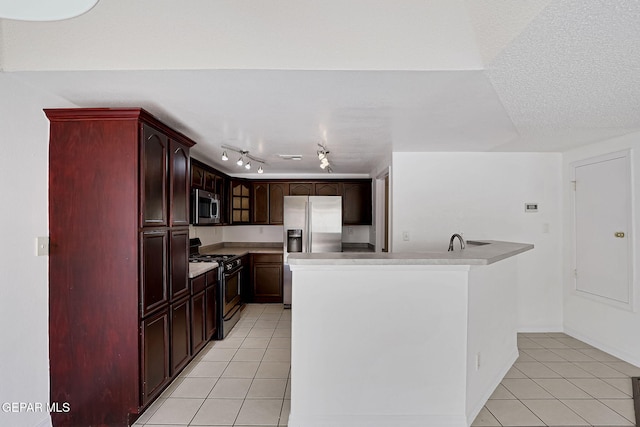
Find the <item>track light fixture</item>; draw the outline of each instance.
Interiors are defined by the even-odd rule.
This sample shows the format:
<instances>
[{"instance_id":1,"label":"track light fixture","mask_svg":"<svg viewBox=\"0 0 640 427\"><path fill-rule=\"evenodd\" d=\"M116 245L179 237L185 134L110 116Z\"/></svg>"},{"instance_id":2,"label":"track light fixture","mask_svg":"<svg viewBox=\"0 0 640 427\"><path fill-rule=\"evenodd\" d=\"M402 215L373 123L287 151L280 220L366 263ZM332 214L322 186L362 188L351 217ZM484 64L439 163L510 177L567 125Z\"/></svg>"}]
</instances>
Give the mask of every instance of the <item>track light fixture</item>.
<instances>
[{"instance_id":1,"label":"track light fixture","mask_svg":"<svg viewBox=\"0 0 640 427\"><path fill-rule=\"evenodd\" d=\"M327 150L326 146L320 143L317 144L319 148L317 152L318 158L320 161L320 168L327 171L329 173L333 172L331 167L327 156L331 152Z\"/></svg>"},{"instance_id":2,"label":"track light fixture","mask_svg":"<svg viewBox=\"0 0 640 427\"><path fill-rule=\"evenodd\" d=\"M252 169L251 162L259 163L261 164L257 172L260 174L264 173L264 168L263 170L262 164L266 164L265 160L256 157L251 155L248 150L244 150L231 146L222 144L223 151L221 158L224 162L230 160L227 154L227 150L235 152L240 154L240 158L235 162L239 166L244 166L248 170Z\"/></svg>"}]
</instances>

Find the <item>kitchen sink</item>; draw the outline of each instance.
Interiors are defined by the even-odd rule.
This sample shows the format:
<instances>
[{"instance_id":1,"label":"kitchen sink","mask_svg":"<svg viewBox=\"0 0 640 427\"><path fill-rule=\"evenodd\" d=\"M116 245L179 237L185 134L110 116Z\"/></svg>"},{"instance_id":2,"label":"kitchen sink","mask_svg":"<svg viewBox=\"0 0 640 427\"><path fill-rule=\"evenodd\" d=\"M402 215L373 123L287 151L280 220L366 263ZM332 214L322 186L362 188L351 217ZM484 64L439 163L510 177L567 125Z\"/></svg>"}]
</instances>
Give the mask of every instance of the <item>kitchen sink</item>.
<instances>
[{"instance_id":1,"label":"kitchen sink","mask_svg":"<svg viewBox=\"0 0 640 427\"><path fill-rule=\"evenodd\" d=\"M466 241L467 246L482 246L490 244L489 242L473 241Z\"/></svg>"}]
</instances>

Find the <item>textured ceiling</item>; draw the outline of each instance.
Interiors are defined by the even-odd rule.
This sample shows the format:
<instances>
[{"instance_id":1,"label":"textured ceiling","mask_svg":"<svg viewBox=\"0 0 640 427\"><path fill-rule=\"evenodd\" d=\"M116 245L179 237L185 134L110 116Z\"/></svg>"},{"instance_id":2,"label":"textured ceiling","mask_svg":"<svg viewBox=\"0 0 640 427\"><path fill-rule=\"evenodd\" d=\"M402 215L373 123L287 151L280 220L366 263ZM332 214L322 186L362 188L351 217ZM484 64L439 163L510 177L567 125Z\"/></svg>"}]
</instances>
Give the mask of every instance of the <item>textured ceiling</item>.
<instances>
[{"instance_id":1,"label":"textured ceiling","mask_svg":"<svg viewBox=\"0 0 640 427\"><path fill-rule=\"evenodd\" d=\"M95 9L77 19L91 18L91 25L79 24L71 31L64 22L56 24L2 22L10 47L6 56L39 70L48 59L39 57L54 52L56 64L73 64L65 71L22 71L3 74L57 95L79 106L142 106L199 142L193 154L233 174L241 171L219 160L221 143L237 146L267 160L267 173L320 173L315 152L319 141L327 144L336 174L368 174L395 151L559 151L640 130L640 1L568 0L410 0L397 19L388 0L376 0L375 22L385 21L382 39L367 19L365 1L353 0L346 2L349 18L336 20L343 44L334 35L323 45L321 30L331 34L331 29L309 24L305 12L337 12L340 6L334 1L324 6L300 6L287 15L300 18L287 23L265 15L263 25L289 26L281 34L298 35L309 33L313 44L298 58L302 44L281 39L266 38L264 44L251 45L258 33L247 38L234 33L223 52L207 57L225 64L243 62L241 57L226 58L236 42L245 55L255 50L257 60L237 69L180 70L180 65L193 66L186 54L170 51L183 45L168 45L164 57L151 56L147 71L131 70L131 51L117 53L124 46L117 43L94 63L107 64L104 71L73 71L91 45L78 38L90 26L103 28L110 20L93 13L122 13L123 0L102 0ZM250 0L206 4L208 8L222 4L244 20L251 15ZM425 24L442 20L427 33L422 33L417 19L405 20L419 11ZM454 44L441 43L454 27L461 33ZM280 160L279 154L303 154L301 162ZM80 40L68 50L50 48L70 42L69 34ZM357 31L349 38L349 19L358 19ZM179 58L168 71L159 64L168 58ZM255 66L263 59L277 69L267 70ZM428 11L446 11L447 20L438 15L423 15ZM135 15L142 28L151 28L143 16ZM159 8L168 7L168 0L156 0ZM321 21L328 26L334 23L327 14ZM321 66L306 71L303 64L317 64ZM473 68L481 57L485 69ZM456 59L452 62L447 59L448 50ZM318 57L307 63L313 54L318 49ZM67 29L57 40L57 30ZM206 28L202 21L193 28ZM349 69L359 63L363 69ZM192 9L189 19L197 19Z\"/></svg>"},{"instance_id":2,"label":"textured ceiling","mask_svg":"<svg viewBox=\"0 0 640 427\"><path fill-rule=\"evenodd\" d=\"M640 1L603 1L563 0L552 2L524 29L522 33L487 66L486 73L520 135L520 139L509 145L509 149L559 150L640 129Z\"/></svg>"}]
</instances>

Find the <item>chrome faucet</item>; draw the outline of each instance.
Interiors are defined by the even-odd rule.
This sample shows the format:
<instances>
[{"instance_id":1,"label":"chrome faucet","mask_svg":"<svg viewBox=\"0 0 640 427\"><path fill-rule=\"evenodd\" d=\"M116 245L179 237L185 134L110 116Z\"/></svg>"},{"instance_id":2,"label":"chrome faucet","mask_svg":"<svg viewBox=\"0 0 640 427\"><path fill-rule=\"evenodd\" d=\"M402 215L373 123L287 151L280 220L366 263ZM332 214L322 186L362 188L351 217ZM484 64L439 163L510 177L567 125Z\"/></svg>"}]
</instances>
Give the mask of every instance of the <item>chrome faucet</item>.
<instances>
[{"instance_id":1,"label":"chrome faucet","mask_svg":"<svg viewBox=\"0 0 640 427\"><path fill-rule=\"evenodd\" d=\"M461 250L465 249L465 242L461 235L456 233L451 236L450 243L448 249L448 251L454 251L454 241L456 237L460 240Z\"/></svg>"}]
</instances>

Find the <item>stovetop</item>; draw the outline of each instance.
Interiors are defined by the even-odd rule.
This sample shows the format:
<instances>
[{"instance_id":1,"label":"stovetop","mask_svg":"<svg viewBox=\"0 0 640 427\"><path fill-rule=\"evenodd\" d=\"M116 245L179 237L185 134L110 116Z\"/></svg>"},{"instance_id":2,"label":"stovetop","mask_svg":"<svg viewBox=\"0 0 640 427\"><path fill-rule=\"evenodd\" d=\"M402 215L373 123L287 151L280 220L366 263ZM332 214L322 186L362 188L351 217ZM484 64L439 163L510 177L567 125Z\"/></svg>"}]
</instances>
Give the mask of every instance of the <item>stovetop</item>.
<instances>
[{"instance_id":1,"label":"stovetop","mask_svg":"<svg viewBox=\"0 0 640 427\"><path fill-rule=\"evenodd\" d=\"M209 254L191 254L189 257L189 262L197 262L195 263L204 262L216 262L221 263L230 260L238 255L231 255Z\"/></svg>"}]
</instances>

